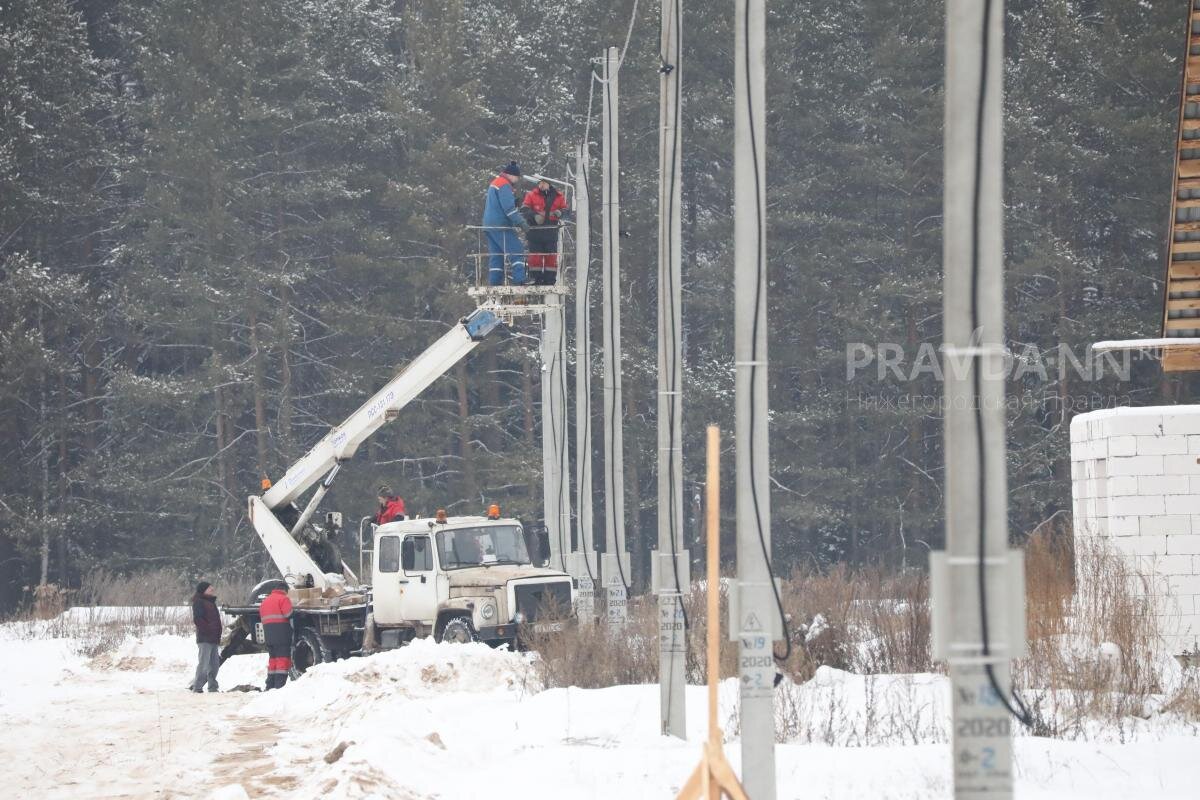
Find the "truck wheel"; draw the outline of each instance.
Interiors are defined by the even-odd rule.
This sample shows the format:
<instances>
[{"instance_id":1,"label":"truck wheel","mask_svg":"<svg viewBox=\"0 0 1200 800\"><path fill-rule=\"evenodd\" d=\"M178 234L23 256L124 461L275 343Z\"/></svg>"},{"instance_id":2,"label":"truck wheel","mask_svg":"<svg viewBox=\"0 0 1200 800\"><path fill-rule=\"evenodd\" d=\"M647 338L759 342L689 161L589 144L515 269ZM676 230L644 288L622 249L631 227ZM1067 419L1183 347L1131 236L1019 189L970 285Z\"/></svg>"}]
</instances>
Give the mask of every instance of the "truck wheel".
<instances>
[{"instance_id":1,"label":"truck wheel","mask_svg":"<svg viewBox=\"0 0 1200 800\"><path fill-rule=\"evenodd\" d=\"M478 638L469 618L465 616L455 616L447 619L443 624L439 640L441 642L463 644L478 641Z\"/></svg>"},{"instance_id":2,"label":"truck wheel","mask_svg":"<svg viewBox=\"0 0 1200 800\"><path fill-rule=\"evenodd\" d=\"M311 628L305 627L296 632L292 648L292 664L290 675L292 679L298 678L309 668L317 664L330 662L334 660L334 655L317 632Z\"/></svg>"}]
</instances>

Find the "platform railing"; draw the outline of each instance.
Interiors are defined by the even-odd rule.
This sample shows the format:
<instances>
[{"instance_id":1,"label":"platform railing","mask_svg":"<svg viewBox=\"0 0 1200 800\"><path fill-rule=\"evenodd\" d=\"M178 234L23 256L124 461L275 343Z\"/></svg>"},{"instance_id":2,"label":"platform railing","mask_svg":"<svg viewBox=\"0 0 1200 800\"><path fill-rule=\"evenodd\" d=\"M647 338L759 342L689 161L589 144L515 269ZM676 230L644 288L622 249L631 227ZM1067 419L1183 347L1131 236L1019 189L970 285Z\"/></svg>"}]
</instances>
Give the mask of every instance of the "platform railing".
<instances>
[{"instance_id":1,"label":"platform railing","mask_svg":"<svg viewBox=\"0 0 1200 800\"><path fill-rule=\"evenodd\" d=\"M474 281L468 292L478 306L490 308L508 323L520 318L540 315L561 304L561 299L571 292L568 273L574 269L570 257L574 253L573 224L566 221L557 226L535 226L525 230L558 228L557 253L530 253L525 231L505 227L467 226L475 232L477 245L474 252L469 254L474 268ZM504 260L504 268L496 283L491 282L490 262L492 254L489 247L487 234L492 231L512 234L521 241L522 251L507 253L503 251L503 238L512 241L512 236L502 237L500 255ZM524 275L514 274L513 263L524 264ZM555 266L552 277L546 261L545 256L552 256Z\"/></svg>"},{"instance_id":2,"label":"platform railing","mask_svg":"<svg viewBox=\"0 0 1200 800\"><path fill-rule=\"evenodd\" d=\"M474 287L482 289L502 289L506 287L519 287L560 286L566 284L566 273L573 268L571 257L574 251L573 242L574 225L568 221L557 225L531 226L524 230L509 227L481 226L466 226L475 233L476 245L474 252L468 254L474 269ZM526 232L538 230L558 230L557 251L548 253L531 252ZM489 231L497 234L497 253L505 265L498 283L492 283L490 271L492 252L488 239ZM506 247L514 237L520 241L521 250L507 251ZM524 280L517 280L521 275L514 275L513 265L519 262L524 268ZM553 273L553 279L547 281L548 273ZM555 265L552 270L546 261L550 261Z\"/></svg>"}]
</instances>

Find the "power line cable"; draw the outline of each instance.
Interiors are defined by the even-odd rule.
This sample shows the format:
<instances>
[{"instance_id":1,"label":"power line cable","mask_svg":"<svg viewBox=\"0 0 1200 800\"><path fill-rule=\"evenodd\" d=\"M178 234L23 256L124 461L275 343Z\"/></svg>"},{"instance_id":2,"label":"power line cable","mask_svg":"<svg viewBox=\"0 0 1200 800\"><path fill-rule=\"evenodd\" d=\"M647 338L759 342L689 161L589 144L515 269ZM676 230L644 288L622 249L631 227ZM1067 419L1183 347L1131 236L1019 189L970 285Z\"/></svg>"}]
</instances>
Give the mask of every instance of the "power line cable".
<instances>
[{"instance_id":1,"label":"power line cable","mask_svg":"<svg viewBox=\"0 0 1200 800\"><path fill-rule=\"evenodd\" d=\"M756 392L755 381L757 371L762 368L758 351L758 335L761 318L762 289L765 282L764 211L762 201L762 177L759 172L751 80L750 13L751 2L745 2L744 7L743 32L744 65L747 114L755 190L756 228L756 265L755 298L751 343L749 403L750 411L749 440L747 444L750 464L754 464L755 432L757 425L755 399ZM777 661L785 662L793 652L789 625L775 577L774 569L765 539L760 502L752 468L750 485L756 524L756 531L780 618L785 645L784 655L780 656L772 650L772 654Z\"/></svg>"},{"instance_id":2,"label":"power line cable","mask_svg":"<svg viewBox=\"0 0 1200 800\"><path fill-rule=\"evenodd\" d=\"M989 30L993 1L984 0L981 28L981 45L980 74L976 118L972 211L970 310L972 339L979 333L977 345L982 345L979 303L980 277L980 249L984 121L988 82L987 76L990 51ZM973 361L973 405L978 461L978 561L977 574L980 614L982 654L986 660L991 654L986 576L986 549L988 516L987 497L987 453L984 432L981 358L985 357L982 348L977 346ZM991 662L985 660L984 667L990 686L1004 707L1025 726L1033 727L1032 713L1013 687L1008 694L1002 690Z\"/></svg>"},{"instance_id":3,"label":"power line cable","mask_svg":"<svg viewBox=\"0 0 1200 800\"><path fill-rule=\"evenodd\" d=\"M624 61L634 28L636 22L639 0L634 0L628 25L626 35L618 60L617 67L617 71L619 71Z\"/></svg>"},{"instance_id":4,"label":"power line cable","mask_svg":"<svg viewBox=\"0 0 1200 800\"><path fill-rule=\"evenodd\" d=\"M667 376L669 397L677 397L681 387L675 382L676 366L679 362L678 342L673 335L678 313L674 301L674 274L672 266L675 253L672 231L664 231L666 243L666 271L667 284L663 291L666 314L665 327L672 332L667 339L669 346L664 348L664 366ZM676 167L680 137L679 128L680 119L681 83L677 76L673 86L674 102L669 177L667 189L667 220L669 226L675 212L674 199L678 178ZM674 480L669 479L668 512L673 575L679 606L682 612L685 638L689 629L689 621L682 597L682 589L678 566L678 545L675 533L679 522L676 516L676 488ZM669 439L668 456L668 476L674 476L677 440L675 434L675 403L669 401L667 422ZM682 42L682 24L679 0L672 0L672 11L674 24L668 28L667 50L671 50L670 37L674 34L677 47ZM661 72L668 76L674 71L675 65L667 63L660 52Z\"/></svg>"},{"instance_id":5,"label":"power line cable","mask_svg":"<svg viewBox=\"0 0 1200 800\"><path fill-rule=\"evenodd\" d=\"M591 481L592 453L590 448L592 436L591 375L592 352L591 347L591 294L590 245L591 227L589 219L588 231L589 239L587 250L588 256L588 279L583 287L585 317L581 324L580 320L576 320L576 336L582 329L584 338L584 358L582 364L577 364L577 369L587 369L587 381L588 391L583 394L585 438L589 445L588 452L576 454L578 458L583 459L579 484L577 488L579 495L578 506L582 514L583 502L592 503ZM591 214L591 201L587 143L585 138L582 149L582 175L584 190L588 197L587 210ZM595 591L595 576L591 568L589 551L594 547L594 541L583 542L583 531L581 525L580 534L580 547L583 552L586 571ZM577 284L577 292L582 289Z\"/></svg>"},{"instance_id":6,"label":"power line cable","mask_svg":"<svg viewBox=\"0 0 1200 800\"><path fill-rule=\"evenodd\" d=\"M555 512L558 519L556 524L560 565L563 572L568 572L565 562L565 556L562 519L563 504L562 497L562 480L560 474L559 489L556 499L557 505ZM560 429L556 423L552 428L552 436L553 450L557 457L561 452L559 435ZM559 357L561 353L557 350L551 357L548 365L549 373L553 375L557 365L561 364ZM561 473L562 461L559 457L558 464ZM563 415L565 421L565 400L564 398ZM558 387L551 387L550 391L557 391ZM559 366L559 372L563 371Z\"/></svg>"},{"instance_id":7,"label":"power line cable","mask_svg":"<svg viewBox=\"0 0 1200 800\"><path fill-rule=\"evenodd\" d=\"M609 324L609 339L607 343L614 370L614 390L609 401L609 418L617 424L615 382L621 366L617 358L616 340L615 311L619 298L614 293L613 300L605 309ZM617 541L616 532L623 527L623 520L613 520L615 554L620 578L627 594L632 590L625 574L622 556L626 542ZM614 215L610 209L605 216L604 235L610 254L619 244L619 236L613 237ZM605 79L604 100L607 118L610 122L613 118L612 92ZM613 161L611 155L617 143L609 130L605 130L604 145L609 154L608 162L611 168ZM618 478L623 481L623 476L616 475L612 458L606 458L605 466L609 476L610 486L616 487ZM611 198L618 175L605 174L604 179ZM616 512L615 500L612 508Z\"/></svg>"}]
</instances>

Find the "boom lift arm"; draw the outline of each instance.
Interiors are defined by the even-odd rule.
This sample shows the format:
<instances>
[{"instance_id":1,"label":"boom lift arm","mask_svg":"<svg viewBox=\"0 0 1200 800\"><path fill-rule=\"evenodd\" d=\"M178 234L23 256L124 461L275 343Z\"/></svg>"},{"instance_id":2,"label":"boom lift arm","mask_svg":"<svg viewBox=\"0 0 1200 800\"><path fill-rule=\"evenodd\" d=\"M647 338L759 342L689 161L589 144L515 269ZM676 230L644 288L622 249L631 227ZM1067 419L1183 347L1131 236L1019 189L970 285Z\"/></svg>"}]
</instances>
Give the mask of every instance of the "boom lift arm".
<instances>
[{"instance_id":1,"label":"boom lift arm","mask_svg":"<svg viewBox=\"0 0 1200 800\"><path fill-rule=\"evenodd\" d=\"M287 470L283 478L262 495L249 497L249 518L282 575L311 575L315 587L325 589L328 584L323 571L295 537L302 530L331 484L342 463L352 457L360 445L394 415L418 396L436 379L447 372L478 345L501 321L496 312L480 307L430 346L344 421L333 429L304 456ZM276 512L289 507L319 480L320 485L290 530L284 526Z\"/></svg>"}]
</instances>

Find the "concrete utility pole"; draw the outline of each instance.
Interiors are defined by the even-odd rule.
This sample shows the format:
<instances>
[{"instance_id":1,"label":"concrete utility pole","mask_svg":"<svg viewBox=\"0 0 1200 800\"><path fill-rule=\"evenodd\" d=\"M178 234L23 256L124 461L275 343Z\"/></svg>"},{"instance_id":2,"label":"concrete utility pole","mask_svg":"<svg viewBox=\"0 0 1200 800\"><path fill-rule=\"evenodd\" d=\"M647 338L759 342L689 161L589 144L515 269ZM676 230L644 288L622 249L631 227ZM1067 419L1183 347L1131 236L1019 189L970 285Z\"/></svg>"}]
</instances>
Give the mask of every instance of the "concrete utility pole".
<instances>
[{"instance_id":1,"label":"concrete utility pole","mask_svg":"<svg viewBox=\"0 0 1200 800\"><path fill-rule=\"evenodd\" d=\"M565 398L561 395L565 379L561 354L563 341L564 311L563 298L556 294L547 294L544 301L548 308L544 316L541 341L541 380L542 426L544 517L548 535L550 563L556 569L566 569L566 555L569 551L569 515L567 527L563 527L562 512L568 501L562 490L565 417Z\"/></svg>"},{"instance_id":2,"label":"concrete utility pole","mask_svg":"<svg viewBox=\"0 0 1200 800\"><path fill-rule=\"evenodd\" d=\"M1012 716L1004 704L1012 697L1008 665L1024 648L1024 584L1021 553L1008 551L1004 397L1002 137L1003 0L947 0L944 220L943 226L945 407L946 551L932 554L933 656L948 661L952 692L954 797L993 800L1012 797Z\"/></svg>"},{"instance_id":3,"label":"concrete utility pole","mask_svg":"<svg viewBox=\"0 0 1200 800\"><path fill-rule=\"evenodd\" d=\"M660 71L660 102L659 179L657 407L658 453L658 550L654 559L653 589L658 595L659 617L659 667L661 732L685 739L685 674L686 639L683 595L690 589L687 551L683 549L682 447L681 258L681 132L679 127L681 66L682 0L662 0L660 51L665 62Z\"/></svg>"},{"instance_id":4,"label":"concrete utility pole","mask_svg":"<svg viewBox=\"0 0 1200 800\"><path fill-rule=\"evenodd\" d=\"M765 0L736 0L735 89L734 253L735 269L735 363L736 505L738 582L730 630L739 641L742 783L748 796L758 800L774 800L776 795L774 714L773 709L774 674L773 641L782 635L769 561L771 547L768 431L765 132Z\"/></svg>"},{"instance_id":5,"label":"concrete utility pole","mask_svg":"<svg viewBox=\"0 0 1200 800\"><path fill-rule=\"evenodd\" d=\"M572 541L571 471L568 413L569 400L567 360L568 352L566 311L567 307L565 294L552 294L556 311L558 339L557 363L558 367L554 384L555 400L554 407L558 446L559 506L559 528L565 552L561 568L568 572L576 549ZM558 279L561 286L565 282L564 239L560 232L557 244Z\"/></svg>"},{"instance_id":6,"label":"concrete utility pole","mask_svg":"<svg viewBox=\"0 0 1200 800\"><path fill-rule=\"evenodd\" d=\"M621 384L620 274L619 241L620 229L618 95L619 56L617 47L609 47L605 53L603 76L603 195L602 199L603 285L603 377L605 453L604 466L606 551L602 563L607 600L607 623L623 627L627 619L627 593L629 562L625 550L623 470L623 410Z\"/></svg>"},{"instance_id":7,"label":"concrete utility pole","mask_svg":"<svg viewBox=\"0 0 1200 800\"><path fill-rule=\"evenodd\" d=\"M587 142L580 144L576 151L574 200L576 247L575 255L576 267L575 327L576 361L576 485L578 514L577 551L574 555L571 574L578 580L577 616L585 621L595 617L594 580L599 567L594 558L593 509L591 377L591 341L589 293L590 265L590 211L589 182L585 171L588 167Z\"/></svg>"}]
</instances>

